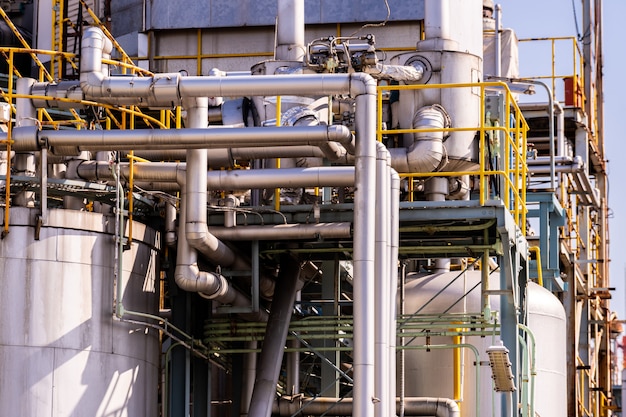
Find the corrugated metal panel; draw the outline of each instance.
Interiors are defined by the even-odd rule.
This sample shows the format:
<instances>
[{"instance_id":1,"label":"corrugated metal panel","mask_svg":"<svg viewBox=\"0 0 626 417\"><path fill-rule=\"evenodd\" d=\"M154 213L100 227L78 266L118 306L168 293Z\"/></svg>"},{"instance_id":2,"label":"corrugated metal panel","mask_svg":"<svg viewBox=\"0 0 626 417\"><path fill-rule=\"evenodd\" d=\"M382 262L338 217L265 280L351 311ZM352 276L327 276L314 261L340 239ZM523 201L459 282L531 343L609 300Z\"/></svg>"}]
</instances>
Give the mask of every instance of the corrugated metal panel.
<instances>
[{"instance_id":1,"label":"corrugated metal panel","mask_svg":"<svg viewBox=\"0 0 626 417\"><path fill-rule=\"evenodd\" d=\"M148 25L150 29L174 29L207 28L274 25L277 7L276 0L191 0L186 2L184 7L170 0L153 0L150 5ZM384 0L357 0L346 2L331 0L307 0L305 4L306 24L369 22L382 22L388 14ZM391 13L389 21L422 20L424 15L424 0L419 0L390 3Z\"/></svg>"}]
</instances>

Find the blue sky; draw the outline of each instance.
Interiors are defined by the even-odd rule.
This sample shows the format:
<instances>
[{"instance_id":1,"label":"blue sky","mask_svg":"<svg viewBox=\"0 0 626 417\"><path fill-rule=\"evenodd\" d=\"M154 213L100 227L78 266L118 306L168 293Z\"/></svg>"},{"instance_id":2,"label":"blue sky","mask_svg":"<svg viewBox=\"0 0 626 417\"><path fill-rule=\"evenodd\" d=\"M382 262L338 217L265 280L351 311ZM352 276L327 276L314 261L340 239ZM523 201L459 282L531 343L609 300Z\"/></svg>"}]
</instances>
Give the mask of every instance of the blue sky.
<instances>
[{"instance_id":1,"label":"blue sky","mask_svg":"<svg viewBox=\"0 0 626 417\"><path fill-rule=\"evenodd\" d=\"M622 37L626 12L626 2L622 0L603 0L603 17L604 95L605 157L608 161L609 184L610 240L610 272L611 286L616 288L611 301L611 308L618 313L620 319L626 319L626 286L624 282L626 278L626 188L624 184L626 177L626 140L621 131L621 123L624 118L622 99L626 92L623 73L626 67L626 60ZM526 38L568 36L576 36L578 31L583 32L582 23L581 0L503 0L498 2L503 9L502 26L514 29L519 38ZM575 14L578 22L578 29L574 19Z\"/></svg>"}]
</instances>

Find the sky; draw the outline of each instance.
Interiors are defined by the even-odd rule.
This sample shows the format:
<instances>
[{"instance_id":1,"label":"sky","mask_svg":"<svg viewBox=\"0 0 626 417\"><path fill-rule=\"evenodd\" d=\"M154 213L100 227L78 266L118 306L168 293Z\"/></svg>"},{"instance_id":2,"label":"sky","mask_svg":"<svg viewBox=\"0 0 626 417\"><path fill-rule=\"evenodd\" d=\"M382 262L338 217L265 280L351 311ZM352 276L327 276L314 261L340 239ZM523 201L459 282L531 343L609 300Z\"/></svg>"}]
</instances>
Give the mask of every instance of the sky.
<instances>
[{"instance_id":1,"label":"sky","mask_svg":"<svg viewBox=\"0 0 626 417\"><path fill-rule=\"evenodd\" d=\"M616 289L612 294L611 309L616 312L621 320L626 319L626 188L623 182L626 178L626 161L622 160L626 153L626 140L621 133L621 123L624 118L621 99L626 95L623 73L626 66L626 52L622 38L626 11L626 0L603 0L603 24L604 124L605 156L609 178L609 227L610 285ZM584 33L582 23L581 0L503 0L495 2L502 7L502 27L513 28L519 38L529 38L567 36L575 36L579 33ZM524 76L524 64L520 63L521 76Z\"/></svg>"}]
</instances>

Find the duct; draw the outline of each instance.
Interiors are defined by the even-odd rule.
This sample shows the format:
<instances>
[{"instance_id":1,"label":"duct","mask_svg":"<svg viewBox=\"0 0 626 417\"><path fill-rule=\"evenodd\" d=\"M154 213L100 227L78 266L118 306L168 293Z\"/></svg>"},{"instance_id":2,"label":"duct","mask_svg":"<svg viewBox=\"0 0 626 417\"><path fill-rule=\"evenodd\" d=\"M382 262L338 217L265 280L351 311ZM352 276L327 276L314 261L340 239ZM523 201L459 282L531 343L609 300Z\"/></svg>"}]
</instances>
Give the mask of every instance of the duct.
<instances>
[{"instance_id":1,"label":"duct","mask_svg":"<svg viewBox=\"0 0 626 417\"><path fill-rule=\"evenodd\" d=\"M345 416L358 415L353 412L354 398L309 397L297 396L290 397L288 396L282 396L275 400L272 407L273 413L284 417L298 415L310 415L319 416L323 415L334 416ZM405 398L404 405L404 415L409 416L460 417L459 407L454 400L445 398L421 397ZM396 415L396 410L400 411L400 402L396 398L396 403L392 415Z\"/></svg>"},{"instance_id":2,"label":"duct","mask_svg":"<svg viewBox=\"0 0 626 417\"><path fill-rule=\"evenodd\" d=\"M266 330L262 348L258 362L257 374L248 414L253 417L270 417L278 380L282 364L283 353L298 287L300 266L289 254L281 255L280 270Z\"/></svg>"},{"instance_id":3,"label":"duct","mask_svg":"<svg viewBox=\"0 0 626 417\"><path fill-rule=\"evenodd\" d=\"M277 4L278 12L278 19L276 29L276 49L275 56L276 60L295 61L303 61L306 50L304 44L304 29L305 25L304 0L278 0Z\"/></svg>"},{"instance_id":4,"label":"duct","mask_svg":"<svg viewBox=\"0 0 626 417\"><path fill-rule=\"evenodd\" d=\"M264 226L251 226L221 227L211 226L211 233L219 239L228 241L233 240L272 240L287 239L291 240L300 239L347 239L352 237L351 228L351 224L346 222L340 223L291 224L284 224Z\"/></svg>"},{"instance_id":5,"label":"duct","mask_svg":"<svg viewBox=\"0 0 626 417\"><path fill-rule=\"evenodd\" d=\"M352 134L346 126L333 125L329 126L260 127L242 128L183 129L137 130L131 134L124 130L48 130L40 132L35 126L16 128L14 148L16 152L33 152L43 148L48 148L56 154L64 154L75 155L82 151L133 149L159 149L202 148L206 149L227 148L235 144L239 146L254 147L286 145L317 145L328 141L351 142Z\"/></svg>"},{"instance_id":6,"label":"duct","mask_svg":"<svg viewBox=\"0 0 626 417\"><path fill-rule=\"evenodd\" d=\"M389 149L392 160L392 164L393 168L400 172L417 172L421 173L432 172L438 169L442 162L444 154L444 148L443 144L444 134L443 130L435 132L415 132L413 140L415 141L407 148L393 148ZM415 114L413 121L413 129L442 129L450 126L450 118L444 108L439 105L421 107Z\"/></svg>"}]
</instances>

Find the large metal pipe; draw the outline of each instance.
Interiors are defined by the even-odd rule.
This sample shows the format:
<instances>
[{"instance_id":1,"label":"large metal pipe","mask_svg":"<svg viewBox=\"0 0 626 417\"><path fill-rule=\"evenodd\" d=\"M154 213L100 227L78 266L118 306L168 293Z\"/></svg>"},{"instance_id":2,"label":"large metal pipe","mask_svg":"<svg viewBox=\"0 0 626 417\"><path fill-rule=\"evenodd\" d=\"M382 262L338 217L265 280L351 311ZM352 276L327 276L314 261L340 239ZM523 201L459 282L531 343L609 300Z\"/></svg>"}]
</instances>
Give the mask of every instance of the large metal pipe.
<instances>
[{"instance_id":1,"label":"large metal pipe","mask_svg":"<svg viewBox=\"0 0 626 417\"><path fill-rule=\"evenodd\" d=\"M390 186L389 153L383 143L377 142L376 198L379 203L378 219L375 231L376 236L375 245L376 257L375 308L375 376L376 396L378 400L375 404L376 415L384 415L390 409L393 397L390 396L389 385L391 376L388 369L390 336L389 326L391 321L390 306L389 254L389 225L388 221L390 217Z\"/></svg>"},{"instance_id":2,"label":"large metal pipe","mask_svg":"<svg viewBox=\"0 0 626 417\"><path fill-rule=\"evenodd\" d=\"M300 396L294 397L288 397L284 396L276 399L273 406L273 412L278 415L286 417L300 414L319 416L323 415L334 416L358 416L354 411L354 403L353 398L343 398L317 397L313 398ZM460 417L460 411L455 401L451 399L444 398L422 397L404 398L405 416ZM396 399L395 406L392 415L395 415L400 409L400 401Z\"/></svg>"},{"instance_id":3,"label":"large metal pipe","mask_svg":"<svg viewBox=\"0 0 626 417\"><path fill-rule=\"evenodd\" d=\"M352 134L346 126L333 125L328 126L259 127L239 128L220 128L202 129L192 128L184 129L136 130L131 133L127 130L53 130L39 131L35 126L28 128L16 128L14 136L14 149L18 152L33 152L43 148L48 148L58 155L75 155L82 151L113 150L128 149L131 144L134 149L167 149L194 148L213 149L234 146L249 147L307 145L319 145L325 142L341 142L348 143L352 141Z\"/></svg>"},{"instance_id":4,"label":"large metal pipe","mask_svg":"<svg viewBox=\"0 0 626 417\"><path fill-rule=\"evenodd\" d=\"M308 187L353 186L355 182L355 168L348 166L332 166L329 167L295 168L250 170L211 171L203 172L207 179L207 189L246 189L268 187ZM133 166L133 175L135 180L142 181L173 182L182 182L187 168L187 163L150 163L136 162ZM90 161L84 161L78 165L76 170L80 178L87 180L112 180L113 176L108 162ZM126 163L120 165L122 178L129 178L130 172L130 166Z\"/></svg>"},{"instance_id":5,"label":"large metal pipe","mask_svg":"<svg viewBox=\"0 0 626 417\"><path fill-rule=\"evenodd\" d=\"M257 374L249 410L249 417L270 417L272 410L272 406L276 393L276 387L281 369L284 350L298 287L300 264L287 253L286 255L281 256L278 280L273 299L262 348L258 363Z\"/></svg>"},{"instance_id":6,"label":"large metal pipe","mask_svg":"<svg viewBox=\"0 0 626 417\"><path fill-rule=\"evenodd\" d=\"M278 18L276 30L276 48L275 57L278 60L295 61L302 61L305 55L304 34L305 21L304 4L304 0L278 0Z\"/></svg>"},{"instance_id":7,"label":"large metal pipe","mask_svg":"<svg viewBox=\"0 0 626 417\"><path fill-rule=\"evenodd\" d=\"M390 243L389 241L390 292L389 296L391 321L389 327L389 338L390 342L389 349L389 357L388 372L390 376L389 387L390 398L395 399L397 394L396 391L396 358L397 314L398 280L399 223L400 182L400 178L398 174L395 170L391 169L390 194ZM393 400L390 404L389 416L395 416L396 407Z\"/></svg>"},{"instance_id":8,"label":"large metal pipe","mask_svg":"<svg viewBox=\"0 0 626 417\"><path fill-rule=\"evenodd\" d=\"M285 224L262 226L249 226L221 227L211 226L211 233L219 239L228 241L231 240L271 240L286 239L290 240L295 239L319 239L324 238L335 239L342 238L347 239L352 237L351 228L351 223L341 222L343 223L325 223L303 224Z\"/></svg>"}]
</instances>

